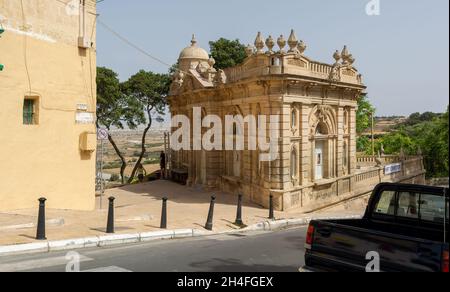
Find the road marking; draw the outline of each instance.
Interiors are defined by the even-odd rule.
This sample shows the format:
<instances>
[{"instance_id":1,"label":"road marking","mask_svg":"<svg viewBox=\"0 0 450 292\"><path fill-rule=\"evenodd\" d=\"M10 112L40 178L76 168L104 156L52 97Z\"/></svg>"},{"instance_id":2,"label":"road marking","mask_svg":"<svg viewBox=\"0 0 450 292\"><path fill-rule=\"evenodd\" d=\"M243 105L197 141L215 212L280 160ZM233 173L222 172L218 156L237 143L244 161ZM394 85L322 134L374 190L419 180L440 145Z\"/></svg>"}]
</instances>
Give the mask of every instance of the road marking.
<instances>
[{"instance_id":1,"label":"road marking","mask_svg":"<svg viewBox=\"0 0 450 292\"><path fill-rule=\"evenodd\" d=\"M30 270L34 270L51 267L58 266L62 266L67 265L68 261L65 256L57 257L40 259L17 262L8 263L4 264L0 264L0 272L14 272ZM84 262L93 261L93 259L84 256L80 256L80 262Z\"/></svg>"},{"instance_id":2,"label":"road marking","mask_svg":"<svg viewBox=\"0 0 450 292\"><path fill-rule=\"evenodd\" d=\"M83 271L81 272L88 273L117 273L132 272L132 271L115 266L112 266L108 267L104 267L88 270Z\"/></svg>"}]
</instances>

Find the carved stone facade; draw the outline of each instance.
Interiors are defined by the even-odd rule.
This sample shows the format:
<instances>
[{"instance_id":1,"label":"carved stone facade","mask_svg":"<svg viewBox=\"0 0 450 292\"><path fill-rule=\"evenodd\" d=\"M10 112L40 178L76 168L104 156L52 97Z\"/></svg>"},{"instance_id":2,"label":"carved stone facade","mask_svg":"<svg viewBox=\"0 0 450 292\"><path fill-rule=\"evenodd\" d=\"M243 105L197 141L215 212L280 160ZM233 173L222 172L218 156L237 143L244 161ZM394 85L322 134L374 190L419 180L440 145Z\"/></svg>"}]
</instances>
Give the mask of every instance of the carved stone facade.
<instances>
[{"instance_id":1,"label":"carved stone facade","mask_svg":"<svg viewBox=\"0 0 450 292\"><path fill-rule=\"evenodd\" d=\"M337 193L342 186L337 182L356 173L357 167L356 162L356 119L357 101L365 89L361 76L353 65L355 61L346 47L342 51L334 54L335 63L330 65L314 61L304 55L306 44L298 40L293 30L287 42L282 35L277 40L278 50L274 50L275 40L270 36L265 42L261 32L256 38L255 47L249 46L247 50L248 58L239 66L222 70L214 69L214 62L203 49L199 48L194 38L191 46L183 50L180 56L178 72L174 75L169 102L172 115L185 115L192 118L193 107L202 107L202 116L217 115L223 119L227 115L278 115L280 119L279 154L279 159L272 162L259 162L259 151L180 151L171 153L172 171L188 171L188 185L195 185L242 194L251 200L265 207L269 206L269 196L273 194L276 209L281 210L300 208L307 210L312 201L330 193ZM246 135L245 146L249 142ZM246 134L249 127L245 124Z\"/></svg>"}]
</instances>

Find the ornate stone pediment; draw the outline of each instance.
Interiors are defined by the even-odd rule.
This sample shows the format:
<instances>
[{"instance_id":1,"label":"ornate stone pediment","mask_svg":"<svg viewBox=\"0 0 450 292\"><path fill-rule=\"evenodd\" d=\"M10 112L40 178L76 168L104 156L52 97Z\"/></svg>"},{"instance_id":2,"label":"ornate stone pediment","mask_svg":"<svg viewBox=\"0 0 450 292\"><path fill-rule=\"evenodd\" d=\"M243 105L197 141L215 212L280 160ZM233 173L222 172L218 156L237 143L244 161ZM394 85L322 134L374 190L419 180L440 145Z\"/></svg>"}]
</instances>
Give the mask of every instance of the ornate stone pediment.
<instances>
[{"instance_id":1,"label":"ornate stone pediment","mask_svg":"<svg viewBox=\"0 0 450 292\"><path fill-rule=\"evenodd\" d=\"M288 61L288 64L294 66L300 67L302 68L306 68L308 67L308 63L304 60L299 58L300 59L292 59Z\"/></svg>"},{"instance_id":2,"label":"ornate stone pediment","mask_svg":"<svg viewBox=\"0 0 450 292\"><path fill-rule=\"evenodd\" d=\"M336 64L332 67L329 77L330 81L334 82L338 82L341 81L341 72L340 65Z\"/></svg>"},{"instance_id":3,"label":"ornate stone pediment","mask_svg":"<svg viewBox=\"0 0 450 292\"><path fill-rule=\"evenodd\" d=\"M310 131L310 135L313 136L316 134L316 129L320 122L326 125L328 129L328 133L331 135L336 133L336 114L331 106L323 105L316 105L311 112L309 119Z\"/></svg>"},{"instance_id":4,"label":"ornate stone pediment","mask_svg":"<svg viewBox=\"0 0 450 292\"><path fill-rule=\"evenodd\" d=\"M356 77L357 75L357 71L352 67L346 67L342 69L342 75L348 76L351 77Z\"/></svg>"}]
</instances>

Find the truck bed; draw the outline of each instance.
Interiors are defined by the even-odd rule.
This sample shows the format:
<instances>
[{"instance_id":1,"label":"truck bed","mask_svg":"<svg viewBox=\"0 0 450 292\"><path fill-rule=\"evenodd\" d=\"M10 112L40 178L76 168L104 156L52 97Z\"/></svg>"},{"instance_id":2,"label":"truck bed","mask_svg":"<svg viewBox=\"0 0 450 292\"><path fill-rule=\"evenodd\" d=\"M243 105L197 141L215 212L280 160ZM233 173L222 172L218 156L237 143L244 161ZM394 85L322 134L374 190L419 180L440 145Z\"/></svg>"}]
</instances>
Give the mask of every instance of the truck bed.
<instances>
[{"instance_id":1,"label":"truck bed","mask_svg":"<svg viewBox=\"0 0 450 292\"><path fill-rule=\"evenodd\" d=\"M442 230L412 228L386 222L372 222L365 219L360 220L332 220L314 221L310 224L315 227L314 242L311 249L307 250L305 258L307 267L323 271L365 271L368 263L367 255L371 252L377 252L380 257L380 271L407 271L427 272L440 271L444 245L442 244L444 237Z\"/></svg>"},{"instance_id":2,"label":"truck bed","mask_svg":"<svg viewBox=\"0 0 450 292\"><path fill-rule=\"evenodd\" d=\"M360 229L365 232L375 232L380 235L384 234L385 235L391 237L410 237L416 240L421 239L425 241L434 241L441 242L444 240L443 227L439 228L420 228L418 225L416 228L412 229L410 225L402 226L402 225L386 222L370 221L366 219L359 219L355 220L328 220L320 221L322 224L327 223L333 226L333 225L341 227L350 227L356 230ZM448 242L448 235L447 237L447 244Z\"/></svg>"}]
</instances>

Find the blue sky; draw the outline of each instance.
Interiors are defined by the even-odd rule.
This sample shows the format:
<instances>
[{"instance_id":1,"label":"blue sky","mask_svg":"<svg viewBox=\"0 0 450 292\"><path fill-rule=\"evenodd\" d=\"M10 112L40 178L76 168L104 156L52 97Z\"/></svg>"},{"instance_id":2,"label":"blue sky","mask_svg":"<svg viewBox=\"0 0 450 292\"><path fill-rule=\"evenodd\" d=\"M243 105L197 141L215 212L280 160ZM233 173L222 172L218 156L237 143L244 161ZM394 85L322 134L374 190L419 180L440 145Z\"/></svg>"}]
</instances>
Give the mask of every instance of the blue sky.
<instances>
[{"instance_id":1,"label":"blue sky","mask_svg":"<svg viewBox=\"0 0 450 292\"><path fill-rule=\"evenodd\" d=\"M126 1L106 0L97 6L102 21L153 55L170 64L175 63L181 50L189 44L192 33L196 34L200 46L208 49L208 41L220 38L238 39L245 44L253 42L259 30L266 37L270 34L276 38L281 34L288 36L291 28L295 29L299 38L305 41L308 46L305 55L316 60L331 63L334 51L348 45L351 52L356 59L355 65L363 75L371 99L378 111L378 115L407 115L413 112L433 111L442 113L448 105L449 87L449 0L380 0L381 12L380 16L368 16L364 9L369 0L226 0L130 0ZM159 64L126 45L109 32L99 25L97 42L98 52L98 65L113 68L123 81L140 69L167 73L166 66Z\"/></svg>"}]
</instances>

